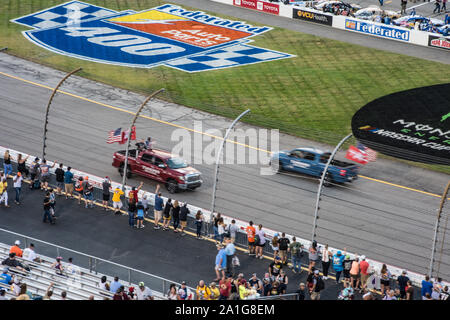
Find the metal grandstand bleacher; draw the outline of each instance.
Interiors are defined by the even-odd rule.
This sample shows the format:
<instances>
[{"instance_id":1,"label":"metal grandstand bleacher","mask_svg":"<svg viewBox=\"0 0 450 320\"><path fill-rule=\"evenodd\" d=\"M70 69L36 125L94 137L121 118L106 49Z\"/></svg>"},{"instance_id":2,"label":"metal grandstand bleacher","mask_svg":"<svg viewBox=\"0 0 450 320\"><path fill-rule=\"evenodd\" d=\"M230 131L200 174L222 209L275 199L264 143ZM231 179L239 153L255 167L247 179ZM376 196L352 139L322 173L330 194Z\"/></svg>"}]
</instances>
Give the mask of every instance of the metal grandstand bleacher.
<instances>
[{"instance_id":1,"label":"metal grandstand bleacher","mask_svg":"<svg viewBox=\"0 0 450 320\"><path fill-rule=\"evenodd\" d=\"M128 293L129 286L138 289L137 283L144 281L146 286L152 290L155 299L160 300L168 299L165 295L171 283L180 284L151 274L96 257L91 256L72 250L29 237L6 230L0 229L1 236L0 249L0 262L8 258L11 246L16 239L20 239L22 244L21 248L23 249L33 242L38 249L36 253L42 262L33 262L17 257L15 259L30 266L30 271L25 272L9 266L9 274L21 278L21 283L26 283L27 289L31 294L44 297L50 284L54 282L52 300L61 300L62 291L67 291L67 300L88 300L92 295L95 300L113 299L113 293L101 290L99 286L102 276L106 276L109 282L117 275ZM56 259L40 253L45 251L47 253L54 251L56 256L63 256L63 267L68 257L75 257L75 262L80 260L81 264L73 263L77 273L68 273L58 274L56 269L51 267ZM4 285L0 283L0 287L6 288L6 298L10 299L16 296L11 291L9 285ZM111 271L107 274L99 272L99 269Z\"/></svg>"}]
</instances>

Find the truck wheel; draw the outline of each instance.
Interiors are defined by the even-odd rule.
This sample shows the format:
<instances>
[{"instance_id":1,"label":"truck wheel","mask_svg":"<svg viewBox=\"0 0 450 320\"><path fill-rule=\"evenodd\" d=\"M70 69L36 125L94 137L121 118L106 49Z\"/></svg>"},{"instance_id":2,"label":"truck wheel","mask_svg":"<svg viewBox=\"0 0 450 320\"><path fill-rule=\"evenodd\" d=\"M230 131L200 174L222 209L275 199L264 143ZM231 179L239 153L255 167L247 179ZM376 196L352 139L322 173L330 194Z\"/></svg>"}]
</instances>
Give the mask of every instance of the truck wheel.
<instances>
[{"instance_id":1,"label":"truck wheel","mask_svg":"<svg viewBox=\"0 0 450 320\"><path fill-rule=\"evenodd\" d=\"M123 177L124 171L124 164L122 163L119 168L118 170L121 177ZM132 175L131 168L128 164L127 166L127 178L131 178Z\"/></svg>"},{"instance_id":2,"label":"truck wheel","mask_svg":"<svg viewBox=\"0 0 450 320\"><path fill-rule=\"evenodd\" d=\"M177 192L178 190L178 186L176 181L172 179L168 179L166 183L166 187L168 191L168 192L172 194Z\"/></svg>"}]
</instances>

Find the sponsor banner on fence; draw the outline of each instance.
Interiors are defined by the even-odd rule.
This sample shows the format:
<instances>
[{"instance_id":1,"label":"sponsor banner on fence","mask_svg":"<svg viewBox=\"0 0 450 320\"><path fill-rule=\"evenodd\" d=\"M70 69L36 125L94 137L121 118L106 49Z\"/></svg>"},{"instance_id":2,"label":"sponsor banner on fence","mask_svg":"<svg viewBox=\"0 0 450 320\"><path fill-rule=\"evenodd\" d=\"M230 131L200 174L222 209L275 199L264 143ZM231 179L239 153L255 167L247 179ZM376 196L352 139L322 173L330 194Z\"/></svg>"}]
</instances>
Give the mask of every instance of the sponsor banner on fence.
<instances>
[{"instance_id":1,"label":"sponsor banner on fence","mask_svg":"<svg viewBox=\"0 0 450 320\"><path fill-rule=\"evenodd\" d=\"M410 37L410 30L403 28L395 28L387 25L383 25L359 20L347 19L345 21L345 29L362 33L378 36L386 38L398 40L408 42Z\"/></svg>"},{"instance_id":2,"label":"sponsor banner on fence","mask_svg":"<svg viewBox=\"0 0 450 320\"><path fill-rule=\"evenodd\" d=\"M333 16L314 12L310 11L302 10L295 8L293 8L293 18L312 22L327 25L332 26Z\"/></svg>"},{"instance_id":3,"label":"sponsor banner on fence","mask_svg":"<svg viewBox=\"0 0 450 320\"><path fill-rule=\"evenodd\" d=\"M429 35L429 38L428 45L432 47L436 47L444 49L450 50L450 38L441 37L432 35Z\"/></svg>"},{"instance_id":4,"label":"sponsor banner on fence","mask_svg":"<svg viewBox=\"0 0 450 320\"><path fill-rule=\"evenodd\" d=\"M273 14L278 15L279 13L279 5L268 2L255 0L233 0L233 5L238 6L246 8Z\"/></svg>"}]
</instances>

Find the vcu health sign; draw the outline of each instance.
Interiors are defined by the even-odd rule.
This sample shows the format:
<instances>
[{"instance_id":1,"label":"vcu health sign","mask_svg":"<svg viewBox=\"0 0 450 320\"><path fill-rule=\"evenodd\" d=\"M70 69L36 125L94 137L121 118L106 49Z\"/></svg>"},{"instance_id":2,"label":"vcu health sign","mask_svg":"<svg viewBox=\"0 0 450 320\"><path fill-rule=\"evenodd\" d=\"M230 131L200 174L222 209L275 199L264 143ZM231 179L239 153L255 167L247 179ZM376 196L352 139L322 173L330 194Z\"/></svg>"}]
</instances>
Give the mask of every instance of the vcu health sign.
<instances>
[{"instance_id":1,"label":"vcu health sign","mask_svg":"<svg viewBox=\"0 0 450 320\"><path fill-rule=\"evenodd\" d=\"M233 21L209 15L199 11L189 11L175 5L167 4L140 12L130 10L118 12L79 1L71 1L42 11L12 20L13 22L34 28L23 32L24 36L34 43L44 48L60 54L87 60L117 65L148 68L163 65L188 72L194 72L211 70L250 64L293 57L292 55L249 45L251 37L271 30L271 28L253 26L241 21Z\"/></svg>"},{"instance_id":2,"label":"vcu health sign","mask_svg":"<svg viewBox=\"0 0 450 320\"><path fill-rule=\"evenodd\" d=\"M293 18L312 22L332 26L333 18L333 16L310 11L302 10L295 8L293 8Z\"/></svg>"}]
</instances>

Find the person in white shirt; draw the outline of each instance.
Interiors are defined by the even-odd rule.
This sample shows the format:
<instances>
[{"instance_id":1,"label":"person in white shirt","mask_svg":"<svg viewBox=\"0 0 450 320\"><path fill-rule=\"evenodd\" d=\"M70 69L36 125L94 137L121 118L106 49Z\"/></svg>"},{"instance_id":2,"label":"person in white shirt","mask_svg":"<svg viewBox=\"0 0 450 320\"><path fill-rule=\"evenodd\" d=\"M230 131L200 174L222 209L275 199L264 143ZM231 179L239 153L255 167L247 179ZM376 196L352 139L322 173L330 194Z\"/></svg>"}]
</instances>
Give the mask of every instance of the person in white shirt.
<instances>
[{"instance_id":1,"label":"person in white shirt","mask_svg":"<svg viewBox=\"0 0 450 320\"><path fill-rule=\"evenodd\" d=\"M136 300L154 300L153 294L151 290L147 287L145 286L144 282L141 282L140 281L138 290L136 292Z\"/></svg>"},{"instance_id":2,"label":"person in white shirt","mask_svg":"<svg viewBox=\"0 0 450 320\"><path fill-rule=\"evenodd\" d=\"M233 243L234 243L236 238L236 234L239 228L236 226L235 221L234 219L233 219L228 229L229 233L230 233L230 237Z\"/></svg>"},{"instance_id":3,"label":"person in white shirt","mask_svg":"<svg viewBox=\"0 0 450 320\"><path fill-rule=\"evenodd\" d=\"M20 172L16 172L18 173L13 177L13 186L15 190L15 202L18 206L20 203L20 196L22 184L23 178Z\"/></svg>"},{"instance_id":4,"label":"person in white shirt","mask_svg":"<svg viewBox=\"0 0 450 320\"><path fill-rule=\"evenodd\" d=\"M69 258L65 268L68 275L80 275L81 273L79 267L73 264L73 258Z\"/></svg>"},{"instance_id":5,"label":"person in white shirt","mask_svg":"<svg viewBox=\"0 0 450 320\"><path fill-rule=\"evenodd\" d=\"M34 245L35 244L31 243L28 248L24 249L23 254L23 259L27 260L28 261L37 262L41 263L42 261L36 254L34 250Z\"/></svg>"}]
</instances>

